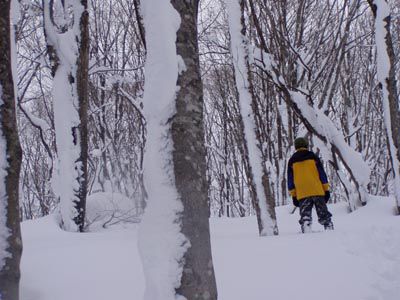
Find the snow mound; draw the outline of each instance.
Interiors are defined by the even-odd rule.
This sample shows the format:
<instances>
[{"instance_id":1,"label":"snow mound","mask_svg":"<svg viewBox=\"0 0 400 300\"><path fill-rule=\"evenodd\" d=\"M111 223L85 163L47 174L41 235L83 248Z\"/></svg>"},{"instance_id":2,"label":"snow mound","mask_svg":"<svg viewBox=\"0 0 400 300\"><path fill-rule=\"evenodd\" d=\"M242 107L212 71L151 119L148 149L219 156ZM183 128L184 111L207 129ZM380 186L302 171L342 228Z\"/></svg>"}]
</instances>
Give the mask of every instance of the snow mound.
<instances>
[{"instance_id":1,"label":"snow mound","mask_svg":"<svg viewBox=\"0 0 400 300\"><path fill-rule=\"evenodd\" d=\"M116 193L99 192L90 195L87 199L86 210L86 226L88 231L95 231L103 229L116 224L125 223L136 223L140 221L134 201L122 194Z\"/></svg>"}]
</instances>

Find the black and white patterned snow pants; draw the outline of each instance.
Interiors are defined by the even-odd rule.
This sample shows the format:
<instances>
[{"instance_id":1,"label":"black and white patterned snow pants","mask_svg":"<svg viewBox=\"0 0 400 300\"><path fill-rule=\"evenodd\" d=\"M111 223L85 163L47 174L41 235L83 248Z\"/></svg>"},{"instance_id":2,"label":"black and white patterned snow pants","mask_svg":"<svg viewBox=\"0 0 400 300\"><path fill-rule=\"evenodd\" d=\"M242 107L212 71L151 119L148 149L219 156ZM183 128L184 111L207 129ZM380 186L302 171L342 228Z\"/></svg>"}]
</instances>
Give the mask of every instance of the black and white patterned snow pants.
<instances>
[{"instance_id":1,"label":"black and white patterned snow pants","mask_svg":"<svg viewBox=\"0 0 400 300\"><path fill-rule=\"evenodd\" d=\"M305 232L304 228L311 226L312 220L312 209L315 204L316 211L318 216L318 222L326 228L324 229L333 229L333 225L331 220L332 214L328 210L325 200L324 196L313 196L299 200L299 204L300 214L300 219L299 223L300 223L302 227L302 231Z\"/></svg>"}]
</instances>

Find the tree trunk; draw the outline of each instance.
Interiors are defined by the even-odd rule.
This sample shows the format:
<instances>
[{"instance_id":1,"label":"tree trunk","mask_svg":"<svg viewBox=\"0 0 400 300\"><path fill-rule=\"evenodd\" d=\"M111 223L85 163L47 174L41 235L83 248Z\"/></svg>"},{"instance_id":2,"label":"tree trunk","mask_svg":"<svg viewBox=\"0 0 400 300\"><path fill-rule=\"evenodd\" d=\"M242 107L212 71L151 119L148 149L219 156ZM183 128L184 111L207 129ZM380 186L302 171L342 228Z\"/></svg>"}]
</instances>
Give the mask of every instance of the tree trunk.
<instances>
[{"instance_id":1,"label":"tree trunk","mask_svg":"<svg viewBox=\"0 0 400 300\"><path fill-rule=\"evenodd\" d=\"M13 80L11 56L11 43L14 43L10 35L10 1L0 1L0 300L19 300L20 261L22 250L22 244L20 228L19 205L19 200L18 196L19 188L19 177L22 155L18 135L15 106L14 84Z\"/></svg>"},{"instance_id":2,"label":"tree trunk","mask_svg":"<svg viewBox=\"0 0 400 300\"><path fill-rule=\"evenodd\" d=\"M44 26L48 52L52 66L52 73L54 78L53 87L53 99L57 160L54 190L60 202L61 227L69 231L84 231L84 225L87 187L88 131L87 127L88 91L88 77L89 43L87 0L78 0L62 1L66 25L71 23L69 11L72 5L72 15L74 19L72 27L56 25L53 18L54 12L54 0L44 0ZM59 46L67 44L76 43L71 45L72 49Z\"/></svg>"},{"instance_id":3,"label":"tree trunk","mask_svg":"<svg viewBox=\"0 0 400 300\"><path fill-rule=\"evenodd\" d=\"M75 203L75 207L78 212L74 222L78 225L80 231L83 231L84 227L85 218L86 202L88 174L87 166L88 162L88 126L87 128L88 120L88 85L89 79L88 75L89 57L89 48L90 44L89 37L89 14L87 10L87 0L81 0L81 5L83 6L84 10L81 15L80 20L80 41L78 42L79 54L77 62L77 70L76 74L77 80L77 93L79 106L78 109L80 124L78 129L80 137L80 152L78 161L80 169L78 173L80 175L77 179L79 183L79 188L76 194L77 199L80 199Z\"/></svg>"},{"instance_id":4,"label":"tree trunk","mask_svg":"<svg viewBox=\"0 0 400 300\"><path fill-rule=\"evenodd\" d=\"M229 24L231 36L231 49L235 70L234 70L239 100L241 120L243 121L244 137L245 148L249 159L249 167L248 165L250 189L253 196L253 205L255 209L258 221L259 233L261 236L278 235L278 230L275 211L275 201L272 196L270 184L265 164L264 156L262 152L261 141L256 118L259 113L252 83L252 76L250 66L248 45L245 34L246 30L244 20L244 0L235 0L233 1L226 1L229 18ZM241 15L240 21L236 18Z\"/></svg>"},{"instance_id":5,"label":"tree trunk","mask_svg":"<svg viewBox=\"0 0 400 300\"><path fill-rule=\"evenodd\" d=\"M377 48L378 64L382 64L378 68L378 79L381 85L382 90L384 113L387 137L389 141L389 145L390 157L393 168L395 185L395 192L396 204L399 215L400 213L400 127L400 119L398 102L399 100L397 88L395 69L395 61L396 61L391 32L391 17L389 4L385 1L381 0L378 7L376 0L368 0L375 19L375 37ZM383 46L385 43L386 47Z\"/></svg>"},{"instance_id":6,"label":"tree trunk","mask_svg":"<svg viewBox=\"0 0 400 300\"><path fill-rule=\"evenodd\" d=\"M181 285L177 292L189 299L199 299L210 300L217 299L217 291L212 260L209 225L208 192L208 185L206 175L206 151L204 143L203 98L203 89L200 75L199 56L197 37L198 0L186 1L172 0L171 3L178 12L181 18L181 22L176 41L177 54L181 56L185 65L178 77L177 84L180 88L176 98L176 113L172 121L172 136L174 147L173 160L177 190L184 207L182 215L182 232L189 240L191 246L184 255L184 264Z\"/></svg>"},{"instance_id":7,"label":"tree trunk","mask_svg":"<svg viewBox=\"0 0 400 300\"><path fill-rule=\"evenodd\" d=\"M147 45L146 47L145 31L143 22L143 18L140 12L140 8L141 4L140 1L142 0L133 0L135 8L135 15L138 23L138 27L141 40L145 49L146 49Z\"/></svg>"}]
</instances>

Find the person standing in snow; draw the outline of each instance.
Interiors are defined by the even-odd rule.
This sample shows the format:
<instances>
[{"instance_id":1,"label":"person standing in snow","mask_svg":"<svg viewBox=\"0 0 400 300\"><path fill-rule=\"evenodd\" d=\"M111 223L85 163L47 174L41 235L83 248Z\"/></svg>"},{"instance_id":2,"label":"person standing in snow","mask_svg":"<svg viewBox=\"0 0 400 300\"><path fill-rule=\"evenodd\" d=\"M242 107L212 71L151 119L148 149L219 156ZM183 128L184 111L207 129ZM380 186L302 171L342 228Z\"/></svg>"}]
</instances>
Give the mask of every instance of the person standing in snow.
<instances>
[{"instance_id":1,"label":"person standing in snow","mask_svg":"<svg viewBox=\"0 0 400 300\"><path fill-rule=\"evenodd\" d=\"M302 232L306 233L311 231L312 217L312 208L315 205L319 223L327 230L333 230L333 224L331 220L332 214L329 212L326 204L330 197L329 184L322 164L319 158L313 152L308 150L308 141L302 137L298 137L294 142L296 151L289 160L288 165L287 174L288 188L293 200L293 204L300 209L300 223Z\"/></svg>"}]
</instances>

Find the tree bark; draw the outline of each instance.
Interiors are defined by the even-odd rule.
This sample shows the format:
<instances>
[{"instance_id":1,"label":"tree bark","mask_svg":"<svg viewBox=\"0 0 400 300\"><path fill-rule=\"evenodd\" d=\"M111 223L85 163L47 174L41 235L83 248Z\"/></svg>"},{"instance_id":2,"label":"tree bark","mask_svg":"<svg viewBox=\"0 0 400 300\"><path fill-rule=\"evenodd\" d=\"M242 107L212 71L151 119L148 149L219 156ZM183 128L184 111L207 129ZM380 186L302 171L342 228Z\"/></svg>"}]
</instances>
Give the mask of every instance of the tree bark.
<instances>
[{"instance_id":1,"label":"tree bark","mask_svg":"<svg viewBox=\"0 0 400 300\"><path fill-rule=\"evenodd\" d=\"M22 244L20 228L19 205L19 200L18 196L19 188L19 177L22 155L18 135L16 117L14 87L11 57L11 45L14 41L11 40L10 31L10 1L4 0L0 2L0 138L5 145L1 145L0 161L6 163L5 170L0 170L1 174L0 180L5 180L1 183L0 196L0 208L4 208L5 216L0 216L0 220L5 217L0 224L0 234L8 232L8 235L0 237L6 239L6 245L0 245L0 300L19 300L19 294L20 266L20 261L22 250ZM1 258L3 246L6 246L5 251L9 254L2 263ZM4 242L0 239L0 243Z\"/></svg>"},{"instance_id":2,"label":"tree bark","mask_svg":"<svg viewBox=\"0 0 400 300\"><path fill-rule=\"evenodd\" d=\"M377 62L385 65L385 56L387 56L389 67L388 73L380 75L378 70L378 79L380 82L383 93L383 99L384 113L387 136L389 140L389 147L390 157L393 168L395 184L395 195L398 214L400 214L400 142L400 118L398 100L399 102L396 79L395 68L396 59L395 55L391 30L391 15L389 11L383 20L378 20L384 22L385 37L384 37L386 46L385 53L380 53L380 48L377 40L377 54L381 59ZM376 5L376 0L367 0L373 13L375 20L377 21L379 11L377 11L385 6L389 10L389 5L386 1L382 1L380 8ZM375 32L375 37L377 38L377 32ZM386 78L379 78L383 75ZM383 69L385 66L381 66Z\"/></svg>"},{"instance_id":3,"label":"tree bark","mask_svg":"<svg viewBox=\"0 0 400 300\"><path fill-rule=\"evenodd\" d=\"M77 80L77 85L78 101L79 105L78 110L80 120L80 124L78 129L80 137L80 155L78 160L80 169L78 173L81 175L77 179L79 183L79 188L76 192L76 197L80 200L75 203L75 207L79 214L75 217L75 222L78 226L80 231L84 231L86 200L88 180L87 176L88 172L87 163L88 165L88 126L87 128L88 120L88 85L89 79L88 75L89 57L89 48L90 44L89 37L89 14L87 10L88 7L87 0L81 0L81 5L85 8L80 18L80 41L78 46L79 50L79 54L77 62L77 70L76 74Z\"/></svg>"},{"instance_id":4,"label":"tree bark","mask_svg":"<svg viewBox=\"0 0 400 300\"><path fill-rule=\"evenodd\" d=\"M138 23L138 27L141 40L143 44L144 49L146 50L147 46L146 47L145 30L143 22L143 18L140 11L140 1L142 0L133 0L135 8L135 15Z\"/></svg>"},{"instance_id":5,"label":"tree bark","mask_svg":"<svg viewBox=\"0 0 400 300\"><path fill-rule=\"evenodd\" d=\"M182 232L190 241L191 246L184 255L184 267L180 286L177 292L189 299L199 299L210 300L217 299L217 291L212 260L209 225L208 192L208 184L206 174L206 149L204 143L203 98L203 89L200 75L199 54L197 39L197 30L198 0L187 1L174 0L170 1L181 17L181 21L176 40L177 54L181 56L185 65L184 70L178 76L177 84L180 88L176 97L176 112L172 121L172 137L174 146L173 159L175 174L176 187L184 207L182 218Z\"/></svg>"},{"instance_id":6,"label":"tree bark","mask_svg":"<svg viewBox=\"0 0 400 300\"><path fill-rule=\"evenodd\" d=\"M58 84L54 86L55 93L53 94L55 121L56 148L58 160L58 185L63 185L64 183L72 189L67 191L55 189L56 196L60 198L61 214L61 224L64 229L70 231L84 231L85 212L87 189L88 135L88 130L87 126L88 118L87 112L88 108L88 73L89 51L89 30L88 26L89 16L87 9L87 0L74 0L76 5L72 11L75 23L78 19L80 24L73 24L74 29L64 26L60 28L54 21L54 0L44 0L44 27L48 53L52 66L52 74ZM61 40L66 38L70 32L75 35L77 54L64 53L68 49L60 48ZM70 23L67 5L72 3L62 1L65 17L65 25ZM60 107L69 109L69 115L61 115ZM65 58L74 55L76 60L72 62ZM67 88L59 83L61 77ZM82 10L78 9L80 3ZM67 121L61 121L65 117ZM62 147L57 146L62 143Z\"/></svg>"},{"instance_id":7,"label":"tree bark","mask_svg":"<svg viewBox=\"0 0 400 300\"><path fill-rule=\"evenodd\" d=\"M244 8L245 2L241 0L235 0L237 3L226 1L228 9L228 14L230 14L229 22L231 37L231 50L234 63L234 70L240 109L240 117L243 124L243 130L244 142L246 145L249 164L248 168L250 177L249 184L252 196L253 204L256 212L260 236L277 235L279 232L276 220L275 207L275 199L273 197L267 170L265 166L265 156L262 150L260 132L259 128L260 122L257 122L260 116L256 97L254 91L253 81L249 58L250 55L248 42L246 39L246 27L244 13ZM234 18L240 15L240 21Z\"/></svg>"}]
</instances>

